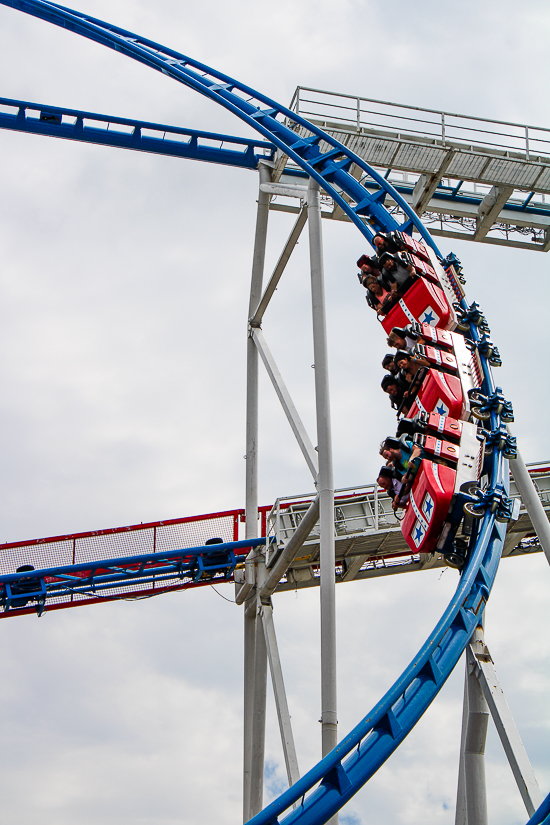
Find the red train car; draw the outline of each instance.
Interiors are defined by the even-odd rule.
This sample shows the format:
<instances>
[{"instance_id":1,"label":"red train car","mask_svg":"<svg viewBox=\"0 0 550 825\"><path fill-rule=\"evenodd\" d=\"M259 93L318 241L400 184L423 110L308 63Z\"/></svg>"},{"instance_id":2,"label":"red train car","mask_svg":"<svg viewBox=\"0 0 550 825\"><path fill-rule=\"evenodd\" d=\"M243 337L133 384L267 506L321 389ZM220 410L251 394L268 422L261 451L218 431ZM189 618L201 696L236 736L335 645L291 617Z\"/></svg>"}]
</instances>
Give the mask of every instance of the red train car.
<instances>
[{"instance_id":1,"label":"red train car","mask_svg":"<svg viewBox=\"0 0 550 825\"><path fill-rule=\"evenodd\" d=\"M463 560L460 552L461 531L465 530L460 494L478 483L483 465L483 439L478 436L477 424L470 422L469 392L482 386L483 375L477 351L469 349L462 335L454 332L457 322L454 306L464 295L460 281L444 269L433 250L401 233L400 238L405 250L401 256L414 266L418 277L401 299L380 322L388 334L394 327L402 328L413 322L422 324L420 332L425 342L416 348L416 353L429 363L416 379L422 382L407 413L408 423L416 433L414 440L422 447L422 461L412 484L401 525L403 535L412 553L441 552L451 566L460 566Z\"/></svg>"},{"instance_id":2,"label":"red train car","mask_svg":"<svg viewBox=\"0 0 550 825\"><path fill-rule=\"evenodd\" d=\"M428 553L438 550L445 553L449 538L453 538L459 525L456 518L454 524L451 516L454 496L467 486L478 482L483 462L483 442L478 439L476 424L456 421L456 426L460 433L459 443L447 441L429 433L419 439L423 448L424 456L410 492L410 497L401 526L402 533L410 549L415 553ZM445 459L446 464L436 463L438 459ZM434 456L434 461L429 460L429 454Z\"/></svg>"},{"instance_id":3,"label":"red train car","mask_svg":"<svg viewBox=\"0 0 550 825\"><path fill-rule=\"evenodd\" d=\"M440 363L438 363L438 351L428 346L419 349L419 353L428 359L434 366L429 369L412 405L406 415L413 419L422 413L436 413L456 419L469 420L470 414L469 391L480 387L482 382L481 367L477 353L469 350L462 335L445 331L445 341L450 343L452 350L439 350ZM456 368L447 357L452 354ZM427 337L423 326L423 335ZM435 331L441 336L441 331Z\"/></svg>"},{"instance_id":4,"label":"red train car","mask_svg":"<svg viewBox=\"0 0 550 825\"><path fill-rule=\"evenodd\" d=\"M412 322L424 323L444 329L454 329L456 325L456 316L452 306L448 302L444 292L441 287L420 276L410 287L404 295L387 314L381 320L382 325L388 334L395 327L403 327Z\"/></svg>"}]
</instances>

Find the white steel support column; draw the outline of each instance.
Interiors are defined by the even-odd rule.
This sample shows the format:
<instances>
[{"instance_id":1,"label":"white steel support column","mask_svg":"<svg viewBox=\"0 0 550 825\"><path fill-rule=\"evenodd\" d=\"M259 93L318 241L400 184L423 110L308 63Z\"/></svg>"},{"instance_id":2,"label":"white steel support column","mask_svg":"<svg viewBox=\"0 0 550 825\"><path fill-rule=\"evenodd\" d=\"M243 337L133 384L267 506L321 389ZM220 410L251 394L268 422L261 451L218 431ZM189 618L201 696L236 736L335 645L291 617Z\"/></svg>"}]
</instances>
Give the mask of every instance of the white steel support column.
<instances>
[{"instance_id":1,"label":"white steel support column","mask_svg":"<svg viewBox=\"0 0 550 825\"><path fill-rule=\"evenodd\" d=\"M328 754L337 744L336 636L335 617L335 552L334 529L334 491L329 388L323 254L319 187L316 181L310 179L308 191L308 213L312 300L316 408L319 470L318 477L318 488L320 511L320 603L321 625L321 688L322 756Z\"/></svg>"},{"instance_id":2,"label":"white steel support column","mask_svg":"<svg viewBox=\"0 0 550 825\"><path fill-rule=\"evenodd\" d=\"M465 674L462 721L458 779L457 796L455 816L455 825L467 825L468 819L467 815L464 760L464 756L466 745L466 739L468 723L468 664L466 654L465 655Z\"/></svg>"},{"instance_id":3,"label":"white steel support column","mask_svg":"<svg viewBox=\"0 0 550 825\"><path fill-rule=\"evenodd\" d=\"M258 435L258 354L254 341L249 333L247 344L247 398L246 421L246 538L257 537L258 489L257 441ZM270 195L259 190L257 216L248 318L253 317L261 300L266 246ZM271 170L266 165L260 164L259 170L260 184L270 182Z\"/></svg>"},{"instance_id":4,"label":"white steel support column","mask_svg":"<svg viewBox=\"0 0 550 825\"><path fill-rule=\"evenodd\" d=\"M253 618L255 625L254 685L254 692L252 704L251 749L250 798L250 817L254 816L262 810L263 804L263 790L264 768L266 705L267 673L267 647L260 614L260 602L256 595L256 610ZM256 587L260 589L265 579L265 556L260 556L256 566ZM245 624L248 620L245 609Z\"/></svg>"},{"instance_id":5,"label":"white steel support column","mask_svg":"<svg viewBox=\"0 0 550 825\"><path fill-rule=\"evenodd\" d=\"M471 651L476 665L475 673L486 701L524 803L529 817L533 816L543 799L538 783L496 674L495 668L488 649L483 642L482 634L478 634L478 639L473 643Z\"/></svg>"},{"instance_id":6,"label":"white steel support column","mask_svg":"<svg viewBox=\"0 0 550 825\"><path fill-rule=\"evenodd\" d=\"M547 516L532 479L529 474L521 455L518 450L516 460L510 461L510 468L519 493L523 503L526 508L543 550L549 563L550 563L550 523Z\"/></svg>"},{"instance_id":7,"label":"white steel support column","mask_svg":"<svg viewBox=\"0 0 550 825\"><path fill-rule=\"evenodd\" d=\"M243 766L243 822L247 821L262 808L264 757L267 657L264 636L256 610L251 616L245 609L244 622L244 733ZM246 538L253 538L258 536L258 475L257 452L258 428L258 351L249 333L247 345L246 457ZM270 195L259 190L257 215L248 318L253 317L261 298L265 256ZM259 165L259 186L271 180L271 169L264 164ZM256 563L253 567L258 574Z\"/></svg>"},{"instance_id":8,"label":"white steel support column","mask_svg":"<svg viewBox=\"0 0 550 825\"><path fill-rule=\"evenodd\" d=\"M476 661L469 646L466 652L466 673L468 716L464 746L463 762L466 799L467 825L487 825L487 807L485 773L485 746L489 715L489 709L476 674ZM471 641L474 646L482 635L482 629L477 628Z\"/></svg>"},{"instance_id":9,"label":"white steel support column","mask_svg":"<svg viewBox=\"0 0 550 825\"><path fill-rule=\"evenodd\" d=\"M252 745L254 689L256 634L257 623L254 615L250 617L244 613L244 705L243 722L244 732L243 755L243 822L247 822L251 817L251 789L252 767Z\"/></svg>"}]
</instances>

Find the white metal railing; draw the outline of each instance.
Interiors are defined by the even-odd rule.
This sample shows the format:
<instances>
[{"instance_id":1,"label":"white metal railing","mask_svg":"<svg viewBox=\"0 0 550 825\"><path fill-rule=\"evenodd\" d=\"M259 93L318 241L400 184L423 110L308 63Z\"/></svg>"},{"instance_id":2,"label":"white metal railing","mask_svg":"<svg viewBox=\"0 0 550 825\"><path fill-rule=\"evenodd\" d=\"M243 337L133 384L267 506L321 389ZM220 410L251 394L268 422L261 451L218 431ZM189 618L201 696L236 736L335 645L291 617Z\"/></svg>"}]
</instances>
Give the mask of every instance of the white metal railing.
<instances>
[{"instance_id":1,"label":"white metal railing","mask_svg":"<svg viewBox=\"0 0 550 825\"><path fill-rule=\"evenodd\" d=\"M334 527L336 540L359 534L373 534L379 531L398 527L399 521L392 509L392 499L375 485L368 485L362 487L337 490L335 500ZM278 498L267 517L268 535L276 539L276 546L287 543L298 527L312 500L311 496ZM319 522L313 529L306 544L318 543L319 539Z\"/></svg>"},{"instance_id":2,"label":"white metal railing","mask_svg":"<svg viewBox=\"0 0 550 825\"><path fill-rule=\"evenodd\" d=\"M550 159L550 129L536 126L476 117L406 105L297 86L289 108L302 116L338 124L348 128L352 127L358 130L389 130L391 134L423 141L427 139L439 141L444 145L458 143L472 148L476 146L495 150L521 152L527 161L540 157L544 160Z\"/></svg>"},{"instance_id":3,"label":"white metal railing","mask_svg":"<svg viewBox=\"0 0 550 825\"><path fill-rule=\"evenodd\" d=\"M392 509L392 499L375 484L352 488L347 488L335 491L335 503L334 528L336 541L356 535L367 535L398 528L399 521ZM286 497L277 499L267 517L267 535L275 538L277 548L286 545L296 530L314 497L311 493L303 496ZM527 465L538 493L544 505L550 505L550 461ZM319 523L316 523L305 545L319 543ZM518 496L515 482L511 478L510 493L512 497ZM522 504L521 512L526 512Z\"/></svg>"}]
</instances>

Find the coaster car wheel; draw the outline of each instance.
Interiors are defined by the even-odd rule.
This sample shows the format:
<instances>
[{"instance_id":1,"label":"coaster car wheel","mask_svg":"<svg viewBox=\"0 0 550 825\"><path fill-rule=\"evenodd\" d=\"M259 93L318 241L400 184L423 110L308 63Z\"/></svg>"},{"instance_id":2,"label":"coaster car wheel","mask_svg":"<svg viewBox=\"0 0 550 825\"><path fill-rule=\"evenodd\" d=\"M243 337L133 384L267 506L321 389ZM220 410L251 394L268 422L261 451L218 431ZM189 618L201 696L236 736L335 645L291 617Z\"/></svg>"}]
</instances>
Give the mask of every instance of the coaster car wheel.
<instances>
[{"instance_id":1,"label":"coaster car wheel","mask_svg":"<svg viewBox=\"0 0 550 825\"><path fill-rule=\"evenodd\" d=\"M448 566L455 569L461 569L464 564L464 558L460 554L453 551L444 554L443 558Z\"/></svg>"},{"instance_id":2,"label":"coaster car wheel","mask_svg":"<svg viewBox=\"0 0 550 825\"><path fill-rule=\"evenodd\" d=\"M486 399L483 395L479 389L473 389L468 392L468 396L472 404L482 405L486 400Z\"/></svg>"},{"instance_id":3,"label":"coaster car wheel","mask_svg":"<svg viewBox=\"0 0 550 825\"><path fill-rule=\"evenodd\" d=\"M466 493L468 495L475 495L478 488L478 484L475 480L471 480L463 483L460 487L460 492Z\"/></svg>"},{"instance_id":4,"label":"coaster car wheel","mask_svg":"<svg viewBox=\"0 0 550 825\"><path fill-rule=\"evenodd\" d=\"M485 513L485 508L477 503L470 501L466 501L463 506L464 513L469 516L476 519L482 519Z\"/></svg>"},{"instance_id":5,"label":"coaster car wheel","mask_svg":"<svg viewBox=\"0 0 550 825\"><path fill-rule=\"evenodd\" d=\"M484 410L480 407L473 406L470 411L473 417L477 419L482 421L486 421L490 419L490 410Z\"/></svg>"}]
</instances>

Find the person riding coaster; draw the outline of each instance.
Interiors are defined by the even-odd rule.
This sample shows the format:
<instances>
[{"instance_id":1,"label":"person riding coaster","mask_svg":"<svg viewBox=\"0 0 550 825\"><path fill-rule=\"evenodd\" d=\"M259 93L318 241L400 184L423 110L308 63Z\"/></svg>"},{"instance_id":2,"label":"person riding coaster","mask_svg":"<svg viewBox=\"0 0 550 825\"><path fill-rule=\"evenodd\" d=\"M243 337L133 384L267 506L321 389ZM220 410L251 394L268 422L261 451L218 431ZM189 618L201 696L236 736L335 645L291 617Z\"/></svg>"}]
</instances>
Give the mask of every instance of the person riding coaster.
<instances>
[{"instance_id":1,"label":"person riding coaster","mask_svg":"<svg viewBox=\"0 0 550 825\"><path fill-rule=\"evenodd\" d=\"M386 234L379 232L374 235L372 242L376 249L379 257L385 253L395 254L405 249L405 245L397 233L390 233Z\"/></svg>"},{"instance_id":2,"label":"person riding coaster","mask_svg":"<svg viewBox=\"0 0 550 825\"><path fill-rule=\"evenodd\" d=\"M366 275L362 282L367 291L366 298L368 305L376 311L378 315L384 315L388 313L393 306L395 302L394 298L389 290L387 290L381 280L373 275Z\"/></svg>"},{"instance_id":3,"label":"person riding coaster","mask_svg":"<svg viewBox=\"0 0 550 825\"><path fill-rule=\"evenodd\" d=\"M391 405L393 409L399 410L403 407L406 407L408 412L411 402L407 402L405 395L406 391L408 395L407 385L402 376L388 374L382 379L381 386L382 390L390 396Z\"/></svg>"},{"instance_id":4,"label":"person riding coaster","mask_svg":"<svg viewBox=\"0 0 550 825\"><path fill-rule=\"evenodd\" d=\"M361 283L362 282L362 276L374 274L377 278L381 275L378 265L378 258L371 258L366 255L362 255L357 261L357 266L359 269L358 277Z\"/></svg>"},{"instance_id":5,"label":"person riding coaster","mask_svg":"<svg viewBox=\"0 0 550 825\"><path fill-rule=\"evenodd\" d=\"M410 324L405 327L393 327L387 339L387 343L390 347L409 352L418 344L425 344L426 340L421 333L422 328L420 324Z\"/></svg>"},{"instance_id":6,"label":"person riding coaster","mask_svg":"<svg viewBox=\"0 0 550 825\"><path fill-rule=\"evenodd\" d=\"M415 352L416 351L408 352L399 350L394 357L394 362L398 370L401 370L406 381L411 383L421 368L431 366L428 360Z\"/></svg>"},{"instance_id":7,"label":"person riding coaster","mask_svg":"<svg viewBox=\"0 0 550 825\"><path fill-rule=\"evenodd\" d=\"M386 283L393 294L395 295L399 292L399 296L403 296L416 278L416 272L413 264L405 264L398 256L387 253L383 253L379 260L383 279Z\"/></svg>"},{"instance_id":8,"label":"person riding coaster","mask_svg":"<svg viewBox=\"0 0 550 825\"><path fill-rule=\"evenodd\" d=\"M380 470L377 479L378 486L385 490L392 499L392 507L394 511L398 508L404 509L408 501L409 495L403 491L403 483L396 475L393 469L389 466L385 465Z\"/></svg>"},{"instance_id":9,"label":"person riding coaster","mask_svg":"<svg viewBox=\"0 0 550 825\"><path fill-rule=\"evenodd\" d=\"M388 461L388 466L401 483L401 487L395 496L392 505L394 512L399 506L405 507L411 487L423 456L422 448L405 435L400 438L387 437L380 445L380 454Z\"/></svg>"},{"instance_id":10,"label":"person riding coaster","mask_svg":"<svg viewBox=\"0 0 550 825\"><path fill-rule=\"evenodd\" d=\"M391 374L395 376L399 372L394 359L394 355L388 352L384 357L381 363L382 367L386 370Z\"/></svg>"}]
</instances>

